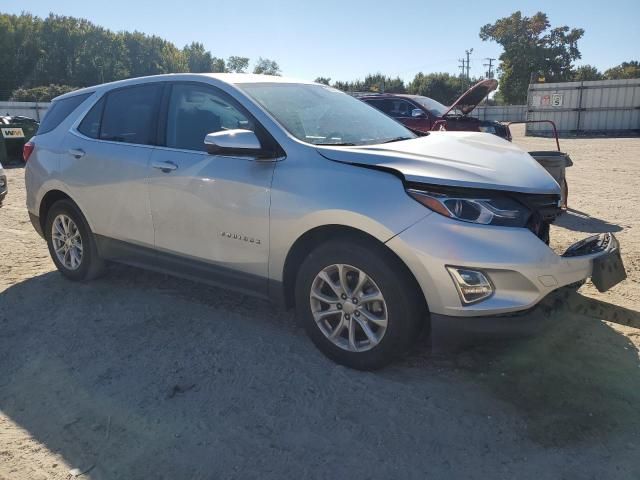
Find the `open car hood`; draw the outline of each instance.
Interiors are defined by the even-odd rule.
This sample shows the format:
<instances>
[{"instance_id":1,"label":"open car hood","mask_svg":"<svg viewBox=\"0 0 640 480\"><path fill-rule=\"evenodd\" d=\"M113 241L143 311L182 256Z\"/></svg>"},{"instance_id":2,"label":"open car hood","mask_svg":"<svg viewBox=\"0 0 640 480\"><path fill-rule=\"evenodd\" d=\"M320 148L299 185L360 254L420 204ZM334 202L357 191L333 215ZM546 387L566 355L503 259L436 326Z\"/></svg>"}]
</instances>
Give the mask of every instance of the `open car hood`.
<instances>
[{"instance_id":1,"label":"open car hood","mask_svg":"<svg viewBox=\"0 0 640 480\"><path fill-rule=\"evenodd\" d=\"M350 147L340 147L318 146L317 151L326 158L338 162L392 171L400 175L408 182L540 194L560 194L560 188L552 176L529 155L518 147L492 134L473 132L432 132L427 136L385 144Z\"/></svg>"},{"instance_id":2,"label":"open car hood","mask_svg":"<svg viewBox=\"0 0 640 480\"><path fill-rule=\"evenodd\" d=\"M494 79L487 79L479 82L470 88L455 101L443 115L444 116L448 115L452 110L458 109L465 115L469 114L487 95L496 89L498 85L498 81Z\"/></svg>"}]
</instances>

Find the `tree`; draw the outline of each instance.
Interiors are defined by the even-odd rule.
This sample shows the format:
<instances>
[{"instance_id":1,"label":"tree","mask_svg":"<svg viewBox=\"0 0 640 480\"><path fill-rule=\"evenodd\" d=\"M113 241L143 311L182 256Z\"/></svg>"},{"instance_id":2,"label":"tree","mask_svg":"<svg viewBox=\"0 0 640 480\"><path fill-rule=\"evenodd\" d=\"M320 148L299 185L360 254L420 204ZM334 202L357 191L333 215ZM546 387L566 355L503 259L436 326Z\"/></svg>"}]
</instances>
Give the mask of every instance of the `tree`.
<instances>
[{"instance_id":1,"label":"tree","mask_svg":"<svg viewBox=\"0 0 640 480\"><path fill-rule=\"evenodd\" d=\"M395 93L405 93L406 89L403 80L398 77L394 78L386 76L381 73L377 73L373 74L368 74L363 81L359 80L351 81L336 81L333 86L338 89L345 91L380 92Z\"/></svg>"},{"instance_id":2,"label":"tree","mask_svg":"<svg viewBox=\"0 0 640 480\"><path fill-rule=\"evenodd\" d=\"M182 51L187 63L189 72L196 73L211 72L213 68L213 59L211 53L205 50L204 44L197 42L192 42L191 44L184 47Z\"/></svg>"},{"instance_id":3,"label":"tree","mask_svg":"<svg viewBox=\"0 0 640 480\"><path fill-rule=\"evenodd\" d=\"M254 67L253 72L255 74L261 74L279 76L281 75L281 71L279 66L276 61L260 57L259 57Z\"/></svg>"},{"instance_id":4,"label":"tree","mask_svg":"<svg viewBox=\"0 0 640 480\"><path fill-rule=\"evenodd\" d=\"M425 75L420 71L409 84L407 88L409 93L429 97L446 105L452 104L455 100L464 91L467 82L466 78L451 75L448 73L433 73ZM472 82L477 81L473 78Z\"/></svg>"},{"instance_id":5,"label":"tree","mask_svg":"<svg viewBox=\"0 0 640 480\"><path fill-rule=\"evenodd\" d=\"M215 57L200 42L193 42L181 49L163 38L138 32L114 32L96 25L85 19L51 14L43 19L28 14L12 15L0 14L0 100L8 99L14 91L46 85L68 85L72 87L82 87L132 77L179 72L222 72L226 71L245 72L250 61L247 57L231 56L227 66L224 59ZM271 60L265 60L266 73L279 74L278 64Z\"/></svg>"},{"instance_id":6,"label":"tree","mask_svg":"<svg viewBox=\"0 0 640 480\"><path fill-rule=\"evenodd\" d=\"M572 80L577 81L585 81L602 80L604 77L602 73L594 66L590 65L583 65L574 69Z\"/></svg>"},{"instance_id":7,"label":"tree","mask_svg":"<svg viewBox=\"0 0 640 480\"><path fill-rule=\"evenodd\" d=\"M624 62L617 66L611 68L605 71L604 75L606 79L627 79L640 78L640 62L636 61L630 61L628 62Z\"/></svg>"},{"instance_id":8,"label":"tree","mask_svg":"<svg viewBox=\"0 0 640 480\"><path fill-rule=\"evenodd\" d=\"M11 95L10 100L14 101L31 102L47 102L58 96L72 91L76 89L76 87L65 85L52 85L35 87L30 89L23 89L21 88L14 91Z\"/></svg>"},{"instance_id":9,"label":"tree","mask_svg":"<svg viewBox=\"0 0 640 480\"><path fill-rule=\"evenodd\" d=\"M226 66L226 71L231 72L240 73L244 73L248 67L249 63L249 58L245 57L235 56L231 56L227 59Z\"/></svg>"},{"instance_id":10,"label":"tree","mask_svg":"<svg viewBox=\"0 0 640 480\"><path fill-rule=\"evenodd\" d=\"M320 77L322 76L315 78L314 82L323 84L328 85L330 85L331 78L329 77Z\"/></svg>"},{"instance_id":11,"label":"tree","mask_svg":"<svg viewBox=\"0 0 640 480\"><path fill-rule=\"evenodd\" d=\"M564 26L551 29L547 14L540 12L531 17L525 17L518 11L509 16L498 20L494 23L483 26L480 31L480 38L484 41L495 41L505 49L499 58L500 87L504 100L510 103L523 103L526 99L528 86L532 74L541 75L548 81L563 81L572 79L572 61L582 58L576 44L584 33L583 29Z\"/></svg>"}]
</instances>

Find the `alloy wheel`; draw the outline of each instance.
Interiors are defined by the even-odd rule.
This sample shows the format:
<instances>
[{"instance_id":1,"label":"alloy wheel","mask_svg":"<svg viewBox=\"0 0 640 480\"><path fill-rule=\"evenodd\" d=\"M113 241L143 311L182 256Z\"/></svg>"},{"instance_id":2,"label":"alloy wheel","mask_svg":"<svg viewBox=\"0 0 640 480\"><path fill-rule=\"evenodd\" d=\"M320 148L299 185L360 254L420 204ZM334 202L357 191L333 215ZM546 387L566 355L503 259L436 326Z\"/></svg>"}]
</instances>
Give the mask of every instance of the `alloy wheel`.
<instances>
[{"instance_id":1,"label":"alloy wheel","mask_svg":"<svg viewBox=\"0 0 640 480\"><path fill-rule=\"evenodd\" d=\"M68 216L64 214L60 214L52 221L52 242L54 251L59 262L66 268L70 270L77 270L80 266L82 262L83 252L83 244L80 232L74 221Z\"/></svg>"},{"instance_id":2,"label":"alloy wheel","mask_svg":"<svg viewBox=\"0 0 640 480\"><path fill-rule=\"evenodd\" d=\"M360 269L346 264L332 264L319 272L312 283L310 294L310 307L317 326L334 345L351 352L363 352L371 349L380 343L387 329L388 319L387 305L380 289L370 276Z\"/></svg>"}]
</instances>

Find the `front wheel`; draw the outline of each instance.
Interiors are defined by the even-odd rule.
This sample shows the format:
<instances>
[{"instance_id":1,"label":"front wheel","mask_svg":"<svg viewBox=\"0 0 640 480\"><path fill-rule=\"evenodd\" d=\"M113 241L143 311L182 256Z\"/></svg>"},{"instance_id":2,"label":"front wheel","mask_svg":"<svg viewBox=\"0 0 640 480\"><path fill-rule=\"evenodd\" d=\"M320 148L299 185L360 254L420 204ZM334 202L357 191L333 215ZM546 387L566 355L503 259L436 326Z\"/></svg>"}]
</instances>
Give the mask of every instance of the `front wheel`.
<instances>
[{"instance_id":1,"label":"front wheel","mask_svg":"<svg viewBox=\"0 0 640 480\"><path fill-rule=\"evenodd\" d=\"M69 279L77 281L88 280L95 278L102 272L105 263L99 258L93 235L84 217L77 206L69 200L60 200L51 207L47 215L45 234L50 254L58 270Z\"/></svg>"},{"instance_id":2,"label":"front wheel","mask_svg":"<svg viewBox=\"0 0 640 480\"><path fill-rule=\"evenodd\" d=\"M406 351L428 317L424 301L415 281L397 259L381 247L377 248L355 239L351 241L333 241L314 250L303 262L298 273L296 285L296 308L298 316L315 345L327 356L338 363L355 369L368 370L381 368Z\"/></svg>"}]
</instances>

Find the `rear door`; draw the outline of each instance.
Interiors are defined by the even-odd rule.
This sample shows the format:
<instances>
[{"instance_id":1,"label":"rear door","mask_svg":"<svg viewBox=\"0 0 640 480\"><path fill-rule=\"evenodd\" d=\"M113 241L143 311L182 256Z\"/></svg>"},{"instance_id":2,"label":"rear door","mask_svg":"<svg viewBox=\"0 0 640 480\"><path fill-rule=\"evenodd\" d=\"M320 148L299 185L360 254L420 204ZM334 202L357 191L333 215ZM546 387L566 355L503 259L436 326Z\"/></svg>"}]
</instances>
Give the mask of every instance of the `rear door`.
<instances>
[{"instance_id":1,"label":"rear door","mask_svg":"<svg viewBox=\"0 0 640 480\"><path fill-rule=\"evenodd\" d=\"M164 146L158 146L152 153L149 189L156 247L177 268L182 267L195 276L210 275L224 278L228 286L266 293L268 255L270 190L275 162L263 162L251 157L211 155L204 151L204 139L207 134L227 129L256 129L256 124L251 115L226 93L208 84L189 82L175 82L168 93L162 121L166 123Z\"/></svg>"},{"instance_id":2,"label":"rear door","mask_svg":"<svg viewBox=\"0 0 640 480\"><path fill-rule=\"evenodd\" d=\"M157 135L157 119L163 87L162 83L149 83L109 91L91 108L82 120L65 140L65 154L61 163L61 174L87 218L95 234L102 240L114 239L143 246L153 247L154 239L147 185L150 158Z\"/></svg>"}]
</instances>

